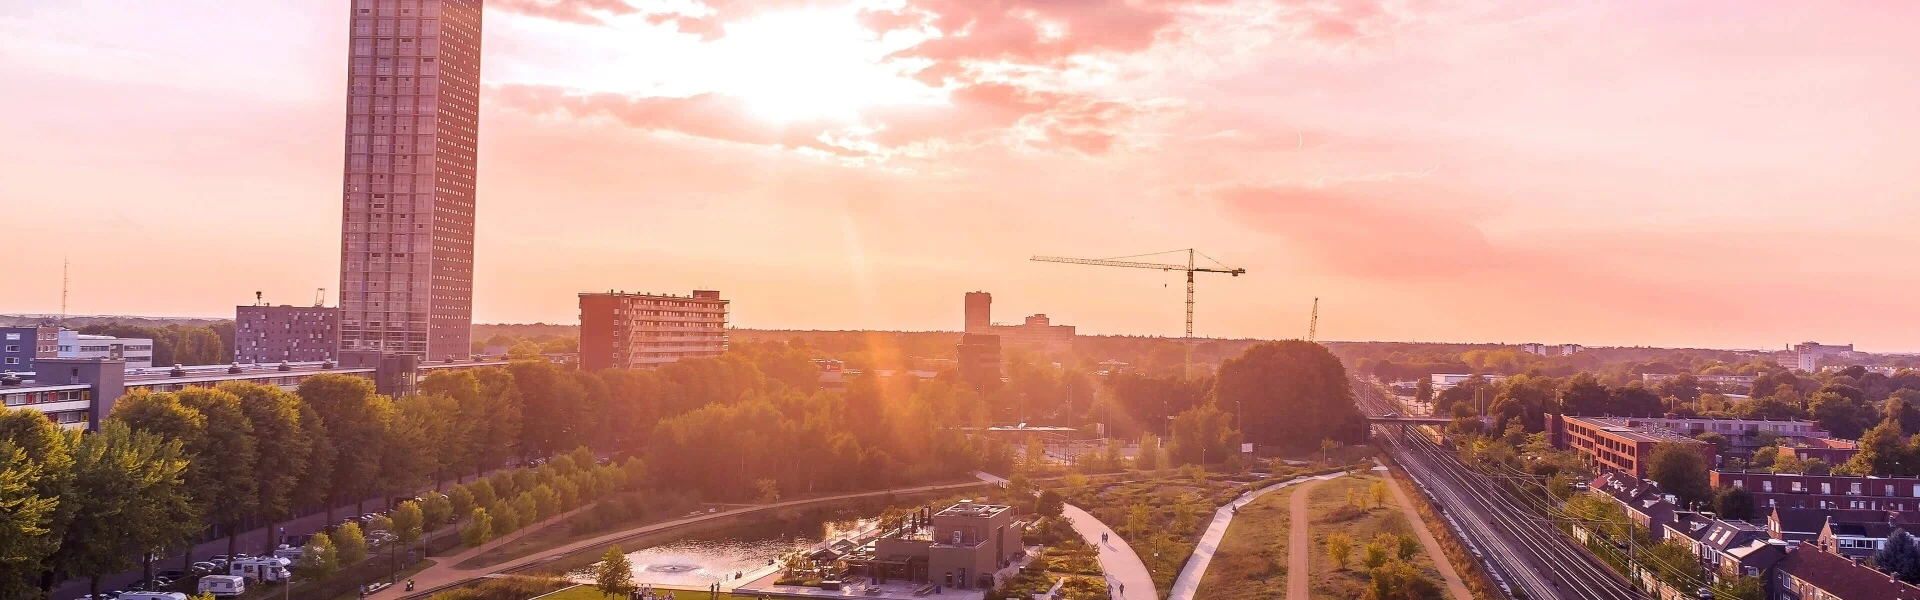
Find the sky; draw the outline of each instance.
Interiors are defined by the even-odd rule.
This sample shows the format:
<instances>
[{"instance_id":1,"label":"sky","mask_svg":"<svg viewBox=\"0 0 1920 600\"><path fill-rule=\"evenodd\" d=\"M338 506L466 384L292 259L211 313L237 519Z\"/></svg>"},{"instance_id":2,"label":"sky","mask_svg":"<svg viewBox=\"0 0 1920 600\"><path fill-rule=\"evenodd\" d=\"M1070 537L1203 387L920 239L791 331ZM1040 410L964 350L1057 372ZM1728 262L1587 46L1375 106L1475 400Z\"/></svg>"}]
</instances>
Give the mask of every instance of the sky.
<instances>
[{"instance_id":1,"label":"sky","mask_svg":"<svg viewBox=\"0 0 1920 600\"><path fill-rule=\"evenodd\" d=\"M1246 276L1200 275L1195 334L1219 337L1301 338L1317 296L1321 339L1771 348L1809 339L1872 351L1920 350L1915 218L1920 216L1920 71L1919 4L1888 2L1446 2L1418 0L486 0L475 279L476 322L577 322L577 292L722 290L737 327L958 330L964 291L993 291L997 322L1042 312L1087 334L1180 335L1184 289L1179 273L1030 262L1031 255L1103 258L1193 247ZM69 313L228 317L261 290L272 303L310 304L317 288L337 288L348 5L345 0L0 0L0 209L7 213L0 312L57 313L64 260L70 261Z\"/></svg>"}]
</instances>

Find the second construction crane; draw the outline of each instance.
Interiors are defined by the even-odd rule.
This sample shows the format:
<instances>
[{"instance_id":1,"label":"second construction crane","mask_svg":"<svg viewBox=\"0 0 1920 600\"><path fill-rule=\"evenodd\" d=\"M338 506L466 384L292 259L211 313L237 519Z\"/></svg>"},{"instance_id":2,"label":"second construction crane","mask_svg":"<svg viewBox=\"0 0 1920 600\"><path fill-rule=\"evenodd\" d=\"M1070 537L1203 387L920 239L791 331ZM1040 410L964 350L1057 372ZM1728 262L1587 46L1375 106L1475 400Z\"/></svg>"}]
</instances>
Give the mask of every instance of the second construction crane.
<instances>
[{"instance_id":1,"label":"second construction crane","mask_svg":"<svg viewBox=\"0 0 1920 600\"><path fill-rule=\"evenodd\" d=\"M1245 268L1230 268L1209 257L1218 267L1203 267L1196 264L1196 256L1203 256L1191 248L1187 249L1106 259L1090 259L1043 256L1035 256L1030 260L1042 262L1149 269L1168 271L1184 271L1186 275L1186 303L1185 339L1191 340L1193 336L1193 321L1195 298L1194 273L1223 273L1236 277L1246 273ZM1186 252L1187 261L1186 265L1163 263L1142 262L1122 260L1169 253Z\"/></svg>"}]
</instances>

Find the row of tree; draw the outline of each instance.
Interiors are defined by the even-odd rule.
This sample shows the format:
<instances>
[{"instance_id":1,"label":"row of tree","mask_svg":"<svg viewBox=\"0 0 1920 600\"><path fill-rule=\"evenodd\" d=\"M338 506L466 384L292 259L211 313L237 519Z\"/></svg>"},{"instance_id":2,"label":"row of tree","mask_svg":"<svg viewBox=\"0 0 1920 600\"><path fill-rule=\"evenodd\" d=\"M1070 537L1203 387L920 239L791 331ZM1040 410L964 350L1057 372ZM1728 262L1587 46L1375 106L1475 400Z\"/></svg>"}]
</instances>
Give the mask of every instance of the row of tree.
<instances>
[{"instance_id":1,"label":"row of tree","mask_svg":"<svg viewBox=\"0 0 1920 600\"><path fill-rule=\"evenodd\" d=\"M153 362L154 366L224 364L233 360L234 322L220 321L206 326L175 324L153 327L121 323L94 324L80 327L79 333L129 338L151 339L153 343Z\"/></svg>"}]
</instances>

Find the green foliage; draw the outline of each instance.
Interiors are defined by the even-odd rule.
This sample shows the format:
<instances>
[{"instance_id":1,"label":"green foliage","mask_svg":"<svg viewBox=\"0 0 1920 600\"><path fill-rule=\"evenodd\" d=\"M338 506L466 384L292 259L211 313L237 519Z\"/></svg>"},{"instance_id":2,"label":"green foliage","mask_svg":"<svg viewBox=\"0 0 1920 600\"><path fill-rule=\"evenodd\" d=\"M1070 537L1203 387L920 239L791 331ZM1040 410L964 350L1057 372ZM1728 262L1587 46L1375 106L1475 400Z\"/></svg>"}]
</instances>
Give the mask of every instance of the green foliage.
<instances>
[{"instance_id":1,"label":"green foliage","mask_svg":"<svg viewBox=\"0 0 1920 600\"><path fill-rule=\"evenodd\" d=\"M1443 597L1442 591L1438 584L1404 561L1395 560L1373 569L1369 573L1369 583L1362 598L1366 600L1438 600Z\"/></svg>"},{"instance_id":2,"label":"green foliage","mask_svg":"<svg viewBox=\"0 0 1920 600\"><path fill-rule=\"evenodd\" d=\"M619 598L632 593L636 588L632 573L632 566L618 544L609 547L602 557L600 564L595 567L595 583L600 590L611 598Z\"/></svg>"},{"instance_id":3,"label":"green foliage","mask_svg":"<svg viewBox=\"0 0 1920 600\"><path fill-rule=\"evenodd\" d=\"M1214 406L1235 407L1244 414L1243 432L1247 441L1282 449L1305 450L1324 436L1355 443L1364 439L1365 427L1357 409L1344 366L1323 345L1297 340L1261 344L1248 349L1242 356L1224 361L1214 387Z\"/></svg>"},{"instance_id":4,"label":"green foliage","mask_svg":"<svg viewBox=\"0 0 1920 600\"><path fill-rule=\"evenodd\" d=\"M336 529L333 534L337 554L343 566L356 565L368 557L368 544L358 523L349 522Z\"/></svg>"},{"instance_id":5,"label":"green foliage","mask_svg":"<svg viewBox=\"0 0 1920 600\"><path fill-rule=\"evenodd\" d=\"M1684 507L1696 502L1703 502L1711 499L1712 493L1706 460L1692 445L1669 442L1664 442L1653 446L1648 469L1649 478L1658 483L1661 489L1676 496Z\"/></svg>"},{"instance_id":6,"label":"green foliage","mask_svg":"<svg viewBox=\"0 0 1920 600\"><path fill-rule=\"evenodd\" d=\"M335 545L327 533L315 533L304 548L301 558L292 568L301 579L316 579L328 577L339 570L342 565Z\"/></svg>"},{"instance_id":7,"label":"green foliage","mask_svg":"<svg viewBox=\"0 0 1920 600\"><path fill-rule=\"evenodd\" d=\"M1390 548L1385 544L1376 541L1365 544L1362 549L1362 564L1369 569L1377 568L1386 564L1390 557Z\"/></svg>"},{"instance_id":8,"label":"green foliage","mask_svg":"<svg viewBox=\"0 0 1920 600\"><path fill-rule=\"evenodd\" d=\"M1162 453L1159 438L1152 434L1142 434L1139 450L1135 462L1136 468L1146 471L1152 471L1161 468L1163 462L1161 458Z\"/></svg>"},{"instance_id":9,"label":"green foliage","mask_svg":"<svg viewBox=\"0 0 1920 600\"><path fill-rule=\"evenodd\" d=\"M393 512L391 522L392 530L400 543L411 544L419 540L423 533L424 513L419 503L410 501L401 503Z\"/></svg>"},{"instance_id":10,"label":"green foliage","mask_svg":"<svg viewBox=\"0 0 1920 600\"><path fill-rule=\"evenodd\" d=\"M1353 540L1345 534L1336 533L1327 536L1323 543L1324 552L1339 570L1345 570L1351 558L1353 547Z\"/></svg>"},{"instance_id":11,"label":"green foliage","mask_svg":"<svg viewBox=\"0 0 1920 600\"><path fill-rule=\"evenodd\" d=\"M449 496L440 494L430 494L420 506L424 530L429 531L437 529L446 524L453 515L460 514ZM471 512L471 502L470 497L464 508Z\"/></svg>"},{"instance_id":12,"label":"green foliage","mask_svg":"<svg viewBox=\"0 0 1920 600\"><path fill-rule=\"evenodd\" d=\"M1913 455L1897 419L1887 419L1864 434L1859 440L1859 451L1847 465L1851 472L1879 476L1910 476L1915 474Z\"/></svg>"},{"instance_id":13,"label":"green foliage","mask_svg":"<svg viewBox=\"0 0 1920 600\"><path fill-rule=\"evenodd\" d=\"M771 478L761 478L755 481L756 493L755 498L756 502L765 504L779 501L781 497L778 480Z\"/></svg>"},{"instance_id":14,"label":"green foliage","mask_svg":"<svg viewBox=\"0 0 1920 600\"><path fill-rule=\"evenodd\" d=\"M122 422L109 419L98 432L78 437L71 445L72 465L70 485L61 495L61 524L59 548L46 558L43 565L77 577L103 575L131 568L139 549L175 547L188 541L203 528L200 507L184 484L189 465L181 444L152 434L134 432Z\"/></svg>"},{"instance_id":15,"label":"green foliage","mask_svg":"<svg viewBox=\"0 0 1920 600\"><path fill-rule=\"evenodd\" d=\"M1172 424L1172 437L1168 446L1168 453L1175 464L1194 465L1204 464L1208 461L1222 461L1238 453L1241 438L1238 432L1231 429L1231 416L1215 407L1211 402L1178 414Z\"/></svg>"},{"instance_id":16,"label":"green foliage","mask_svg":"<svg viewBox=\"0 0 1920 600\"><path fill-rule=\"evenodd\" d=\"M1749 520L1754 518L1755 502L1752 494L1743 488L1729 486L1720 489L1714 496L1713 505L1714 512L1723 519L1740 520Z\"/></svg>"},{"instance_id":17,"label":"green foliage","mask_svg":"<svg viewBox=\"0 0 1920 600\"><path fill-rule=\"evenodd\" d=\"M1060 517L1064 511L1064 499L1060 494L1052 490L1045 490L1040 493L1036 500L1034 512L1039 515L1047 517Z\"/></svg>"},{"instance_id":18,"label":"green foliage","mask_svg":"<svg viewBox=\"0 0 1920 600\"><path fill-rule=\"evenodd\" d=\"M484 544L493 538L493 518L485 508L474 508L470 514L468 521L460 530L462 543L471 547L476 547Z\"/></svg>"}]
</instances>

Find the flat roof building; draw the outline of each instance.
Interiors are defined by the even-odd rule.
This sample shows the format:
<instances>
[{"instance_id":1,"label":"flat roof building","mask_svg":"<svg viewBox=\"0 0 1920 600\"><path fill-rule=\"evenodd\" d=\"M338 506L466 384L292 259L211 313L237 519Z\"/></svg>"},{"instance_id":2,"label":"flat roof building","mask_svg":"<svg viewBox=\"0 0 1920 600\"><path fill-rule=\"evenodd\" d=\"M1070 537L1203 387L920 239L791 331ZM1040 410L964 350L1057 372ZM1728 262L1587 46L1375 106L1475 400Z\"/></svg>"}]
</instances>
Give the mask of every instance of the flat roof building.
<instances>
[{"instance_id":1,"label":"flat roof building","mask_svg":"<svg viewBox=\"0 0 1920 600\"><path fill-rule=\"evenodd\" d=\"M338 343L338 309L320 306L256 305L236 307L233 350L235 362L244 364L290 362L317 362L336 358Z\"/></svg>"},{"instance_id":2,"label":"flat roof building","mask_svg":"<svg viewBox=\"0 0 1920 600\"><path fill-rule=\"evenodd\" d=\"M1592 464L1604 470L1613 470L1631 474L1635 478L1645 478L1653 449L1660 444L1673 443L1687 446L1701 453L1707 466L1716 465L1716 448L1711 444L1677 434L1664 428L1639 425L1629 420L1609 417L1576 417L1554 416L1549 422L1549 432L1557 447L1572 449L1579 452Z\"/></svg>"},{"instance_id":3,"label":"flat roof building","mask_svg":"<svg viewBox=\"0 0 1920 600\"><path fill-rule=\"evenodd\" d=\"M696 290L689 296L612 292L579 294L581 316L580 361L582 369L595 370L611 368L650 368L688 358L715 357L726 353L729 300L721 299L718 291Z\"/></svg>"},{"instance_id":4,"label":"flat roof building","mask_svg":"<svg viewBox=\"0 0 1920 600\"><path fill-rule=\"evenodd\" d=\"M120 338L104 335L83 334L73 330L59 329L56 356L60 358L113 358L122 360L128 369L153 367L154 344L150 338Z\"/></svg>"},{"instance_id":5,"label":"flat roof building","mask_svg":"<svg viewBox=\"0 0 1920 600\"><path fill-rule=\"evenodd\" d=\"M474 258L483 0L355 0L349 4L348 83L345 106L339 318L340 350L402 353L433 361L469 356Z\"/></svg>"},{"instance_id":6,"label":"flat roof building","mask_svg":"<svg viewBox=\"0 0 1920 600\"><path fill-rule=\"evenodd\" d=\"M57 356L59 328L48 326L20 326L16 327L0 327L0 373L9 372L32 372L37 358L51 358Z\"/></svg>"}]
</instances>

